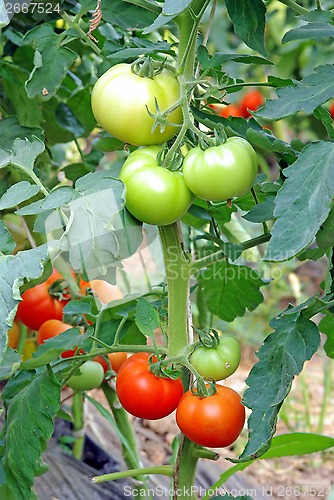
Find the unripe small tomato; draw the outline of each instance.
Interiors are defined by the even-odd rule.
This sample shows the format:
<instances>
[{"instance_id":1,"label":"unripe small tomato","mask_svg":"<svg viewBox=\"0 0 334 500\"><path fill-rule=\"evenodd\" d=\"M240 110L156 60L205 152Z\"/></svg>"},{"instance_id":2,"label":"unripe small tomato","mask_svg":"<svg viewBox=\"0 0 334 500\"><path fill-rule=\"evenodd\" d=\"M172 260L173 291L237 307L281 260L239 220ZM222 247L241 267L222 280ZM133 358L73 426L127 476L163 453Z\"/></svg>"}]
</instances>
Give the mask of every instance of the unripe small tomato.
<instances>
[{"instance_id":1,"label":"unripe small tomato","mask_svg":"<svg viewBox=\"0 0 334 500\"><path fill-rule=\"evenodd\" d=\"M76 391L85 391L94 389L100 386L103 381L104 377L104 372L103 368L100 363L90 360L83 363L74 375L71 376L66 385Z\"/></svg>"},{"instance_id":2,"label":"unripe small tomato","mask_svg":"<svg viewBox=\"0 0 334 500\"><path fill-rule=\"evenodd\" d=\"M224 336L220 338L219 344L215 348L207 347L203 345L196 348L189 358L191 365L197 370L199 374L205 378L212 378L218 381L219 380L225 379L234 373L239 366L241 354L240 346L237 340L232 337Z\"/></svg>"}]
</instances>

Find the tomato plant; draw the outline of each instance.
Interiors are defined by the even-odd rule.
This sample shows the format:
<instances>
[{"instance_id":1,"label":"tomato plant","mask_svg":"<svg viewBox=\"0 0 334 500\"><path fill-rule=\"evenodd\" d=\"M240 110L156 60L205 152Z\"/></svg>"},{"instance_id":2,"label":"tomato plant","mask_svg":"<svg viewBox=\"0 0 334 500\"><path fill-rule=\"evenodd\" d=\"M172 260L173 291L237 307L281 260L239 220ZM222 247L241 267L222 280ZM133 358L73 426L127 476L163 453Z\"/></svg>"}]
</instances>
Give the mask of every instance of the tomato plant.
<instances>
[{"instance_id":1,"label":"tomato plant","mask_svg":"<svg viewBox=\"0 0 334 500\"><path fill-rule=\"evenodd\" d=\"M80 367L67 381L67 386L76 391L86 391L94 389L100 386L104 378L104 373L103 368L100 363L93 361L85 361Z\"/></svg>"},{"instance_id":2,"label":"tomato plant","mask_svg":"<svg viewBox=\"0 0 334 500\"><path fill-rule=\"evenodd\" d=\"M225 143L214 147L210 147L204 151L197 147L190 150L187 154L184 160L183 167L184 178L190 190L200 198L213 201L221 201L238 196L244 195L250 190L254 182L257 172L257 163L256 154L251 145L245 139L233 137L227 139Z\"/></svg>"},{"instance_id":3,"label":"tomato plant","mask_svg":"<svg viewBox=\"0 0 334 500\"><path fill-rule=\"evenodd\" d=\"M202 446L215 447L226 447L231 445L239 436L243 428L245 420L245 408L241 403L241 398L233 389L217 385L217 392L210 396L202 398L188 390L182 397L178 405L176 413L176 420L177 424L181 430L191 441Z\"/></svg>"},{"instance_id":4,"label":"tomato plant","mask_svg":"<svg viewBox=\"0 0 334 500\"><path fill-rule=\"evenodd\" d=\"M162 418L173 412L176 408L183 393L183 387L180 379L173 380L169 378L158 377L149 371L148 353L137 353L129 357L122 365L118 373L116 381L116 391L121 404L128 412L137 417L154 420Z\"/></svg>"},{"instance_id":5,"label":"tomato plant","mask_svg":"<svg viewBox=\"0 0 334 500\"><path fill-rule=\"evenodd\" d=\"M193 197L185 182L182 172L178 171L173 171L160 167L157 162L157 155L160 150L158 147L153 146L142 149L139 149L130 154L123 166L120 174L120 178L124 183L126 187L126 207L138 220L151 224L162 226L171 224L182 217L189 207L192 201Z\"/></svg>"},{"instance_id":6,"label":"tomato plant","mask_svg":"<svg viewBox=\"0 0 334 500\"><path fill-rule=\"evenodd\" d=\"M189 360L193 367L197 370L199 374L206 378L212 378L219 381L228 377L236 371L239 365L241 356L240 345L234 337L223 336L216 347L207 347L203 345L196 347Z\"/></svg>"},{"instance_id":7,"label":"tomato plant","mask_svg":"<svg viewBox=\"0 0 334 500\"><path fill-rule=\"evenodd\" d=\"M172 73L165 69L159 73L150 77L141 76L135 73L131 65L122 63L112 67L101 76L95 85L92 94L92 107L94 115L102 127L113 136L127 143L135 145L145 145L160 144L172 138L178 130L176 126L167 124L162 131L158 125L153 131L154 119L149 115L157 113L157 109L163 111L178 102L180 91L178 81ZM182 109L176 108L167 118L170 123L180 124L182 120Z\"/></svg>"}]
</instances>

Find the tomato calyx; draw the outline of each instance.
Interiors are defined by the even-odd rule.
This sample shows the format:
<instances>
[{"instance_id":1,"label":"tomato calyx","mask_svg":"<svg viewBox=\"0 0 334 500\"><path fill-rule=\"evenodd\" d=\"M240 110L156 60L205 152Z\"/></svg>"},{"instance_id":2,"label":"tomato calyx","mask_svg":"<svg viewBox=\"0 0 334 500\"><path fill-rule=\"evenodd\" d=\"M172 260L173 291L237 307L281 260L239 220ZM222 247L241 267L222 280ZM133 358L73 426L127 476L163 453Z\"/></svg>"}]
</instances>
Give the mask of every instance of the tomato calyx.
<instances>
[{"instance_id":1,"label":"tomato calyx","mask_svg":"<svg viewBox=\"0 0 334 500\"><path fill-rule=\"evenodd\" d=\"M212 396L217 393L217 388L214 379L208 378L205 379L201 377L200 377L195 380L191 383L190 390L193 395L203 399Z\"/></svg>"},{"instance_id":2,"label":"tomato calyx","mask_svg":"<svg viewBox=\"0 0 334 500\"><path fill-rule=\"evenodd\" d=\"M68 289L67 282L63 279L57 279L57 280L50 284L49 288L48 286L48 291L49 295L60 300L70 300L69 290Z\"/></svg>"},{"instance_id":3,"label":"tomato calyx","mask_svg":"<svg viewBox=\"0 0 334 500\"><path fill-rule=\"evenodd\" d=\"M141 57L132 63L131 68L132 72L138 76L144 78L148 78L153 79L156 74L157 74L154 69L152 61L150 57Z\"/></svg>"},{"instance_id":4,"label":"tomato calyx","mask_svg":"<svg viewBox=\"0 0 334 500\"><path fill-rule=\"evenodd\" d=\"M195 329L197 332L199 336L200 343L206 347L215 349L218 345L220 341L218 332L214 329L210 328L212 329L207 329L201 330Z\"/></svg>"},{"instance_id":5,"label":"tomato calyx","mask_svg":"<svg viewBox=\"0 0 334 500\"><path fill-rule=\"evenodd\" d=\"M148 358L149 370L150 372L157 377L175 380L180 378L180 369L176 368L165 355L160 356L157 361L157 355L153 354Z\"/></svg>"}]
</instances>

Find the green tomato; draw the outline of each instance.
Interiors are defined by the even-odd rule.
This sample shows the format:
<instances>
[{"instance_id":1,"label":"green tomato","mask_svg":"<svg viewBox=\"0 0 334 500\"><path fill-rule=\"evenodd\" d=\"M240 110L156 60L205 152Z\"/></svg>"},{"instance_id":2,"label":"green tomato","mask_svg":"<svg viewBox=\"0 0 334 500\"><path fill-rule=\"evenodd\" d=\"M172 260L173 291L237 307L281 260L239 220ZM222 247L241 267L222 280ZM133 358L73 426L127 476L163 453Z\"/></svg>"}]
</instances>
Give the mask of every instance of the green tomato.
<instances>
[{"instance_id":1,"label":"green tomato","mask_svg":"<svg viewBox=\"0 0 334 500\"><path fill-rule=\"evenodd\" d=\"M122 168L120 174L120 178L124 183L126 187L126 206L130 213L139 220L146 223L161 226L172 224L183 216L188 209L192 201L193 197L185 182L182 172L178 171L173 171L160 167L157 162L157 155L160 150L158 146L151 146L138 149L129 155Z\"/></svg>"},{"instance_id":2,"label":"green tomato","mask_svg":"<svg viewBox=\"0 0 334 500\"><path fill-rule=\"evenodd\" d=\"M237 137L232 137L227 139L225 143L215 147L211 147L203 151L200 147L196 147L189 151L184 160L183 165L183 171L185 180L190 190L198 197L206 200L215 201L223 201L238 196L242 196L250 190L254 182L257 172L258 165L256 153L250 144L244 139Z\"/></svg>"},{"instance_id":3,"label":"green tomato","mask_svg":"<svg viewBox=\"0 0 334 500\"><path fill-rule=\"evenodd\" d=\"M96 388L100 386L104 378L104 372L103 368L100 363L93 361L87 361L83 363L75 374L71 376L66 385L76 391L85 391L90 390Z\"/></svg>"},{"instance_id":4,"label":"green tomato","mask_svg":"<svg viewBox=\"0 0 334 500\"><path fill-rule=\"evenodd\" d=\"M159 125L152 131L154 120L149 114L157 114L157 105L161 112L173 105L179 98L180 90L178 81L171 72L165 69L152 78L138 76L132 72L130 64L121 63L112 67L100 77L93 88L91 102L94 116L103 129L118 139L133 145L149 145L160 144L169 140L177 133L178 127L167 124L162 132ZM167 122L175 124L181 124L183 120L182 109L178 107L168 115Z\"/></svg>"},{"instance_id":5,"label":"green tomato","mask_svg":"<svg viewBox=\"0 0 334 500\"><path fill-rule=\"evenodd\" d=\"M189 359L192 366L205 378L212 378L216 380L220 380L225 379L234 373L239 366L241 353L238 341L232 337L222 337L216 348L201 346L197 347L191 355Z\"/></svg>"}]
</instances>

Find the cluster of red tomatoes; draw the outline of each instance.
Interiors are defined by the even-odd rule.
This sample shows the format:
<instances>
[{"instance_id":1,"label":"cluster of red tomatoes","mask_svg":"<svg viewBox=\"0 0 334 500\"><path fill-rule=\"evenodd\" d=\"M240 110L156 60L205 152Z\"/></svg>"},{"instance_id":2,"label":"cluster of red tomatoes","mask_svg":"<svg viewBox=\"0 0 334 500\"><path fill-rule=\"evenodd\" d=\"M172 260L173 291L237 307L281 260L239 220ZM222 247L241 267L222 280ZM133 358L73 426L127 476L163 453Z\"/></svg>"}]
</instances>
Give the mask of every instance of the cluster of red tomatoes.
<instances>
[{"instance_id":1,"label":"cluster of red tomatoes","mask_svg":"<svg viewBox=\"0 0 334 500\"><path fill-rule=\"evenodd\" d=\"M18 345L20 332L19 321L30 330L38 333L30 338L36 340L37 347L49 339L58 335L74 327L62 321L64 308L70 298L68 292L62 288L62 277L58 271L54 270L50 277L44 282L24 292L18 307L15 321L8 333L8 344L15 349ZM86 361L74 375L68 380L67 385L75 390L89 390L100 386L107 371L111 370L117 373L121 365L127 358L127 354L123 352L116 352L103 356L97 356L92 360ZM89 288L103 304L122 297L120 290L116 287L103 280L93 280L88 283L80 279L80 294L85 295ZM76 354L76 349L63 351L61 357L70 358ZM84 354L81 350L79 354Z\"/></svg>"},{"instance_id":2,"label":"cluster of red tomatoes","mask_svg":"<svg viewBox=\"0 0 334 500\"><path fill-rule=\"evenodd\" d=\"M159 419L171 414L176 408L176 422L180 429L191 441L202 446L219 447L225 447L231 445L238 437L243 429L245 418L245 409L241 402L241 398L233 389L220 385L215 385L215 391L202 396L193 389L184 392L182 383L180 378L174 379L157 376L150 371L149 353L139 353L130 356L121 367L116 380L116 391L121 404L128 412L137 417L148 419ZM240 363L240 348L238 342L232 337L222 337L216 347L198 346L188 359L199 375L208 379L222 380L234 373ZM153 362L157 360L154 355Z\"/></svg>"},{"instance_id":3,"label":"cluster of red tomatoes","mask_svg":"<svg viewBox=\"0 0 334 500\"><path fill-rule=\"evenodd\" d=\"M207 105L212 109L220 116L226 118L230 116L234 117L238 117L249 118L251 115L251 111L255 111L264 105L265 101L264 96L256 89L252 89L247 92L241 99L239 102L233 103L226 105L217 103Z\"/></svg>"},{"instance_id":4,"label":"cluster of red tomatoes","mask_svg":"<svg viewBox=\"0 0 334 500\"><path fill-rule=\"evenodd\" d=\"M180 87L177 78L166 68L156 74L152 73L150 77L134 73L132 65L123 63L114 66L100 77L93 88L92 97L92 109L98 123L110 134L128 144L141 147L132 152L123 165L120 176L126 187L126 207L134 217L143 222L160 226L172 224L183 216L196 196L205 200L219 202L243 195L251 189L257 173L258 165L256 154L252 147L245 139L238 137L230 137L224 143L202 150L199 146L191 147L183 159L181 168L177 161L172 161L167 168L162 168L164 149L160 145L168 141L179 131L183 121L183 116L180 98ZM123 99L126 91L127 98Z\"/></svg>"}]
</instances>

